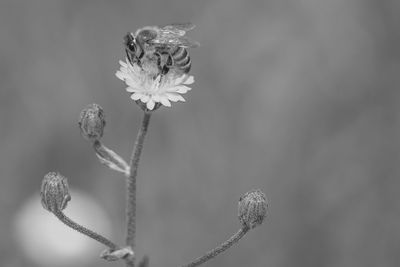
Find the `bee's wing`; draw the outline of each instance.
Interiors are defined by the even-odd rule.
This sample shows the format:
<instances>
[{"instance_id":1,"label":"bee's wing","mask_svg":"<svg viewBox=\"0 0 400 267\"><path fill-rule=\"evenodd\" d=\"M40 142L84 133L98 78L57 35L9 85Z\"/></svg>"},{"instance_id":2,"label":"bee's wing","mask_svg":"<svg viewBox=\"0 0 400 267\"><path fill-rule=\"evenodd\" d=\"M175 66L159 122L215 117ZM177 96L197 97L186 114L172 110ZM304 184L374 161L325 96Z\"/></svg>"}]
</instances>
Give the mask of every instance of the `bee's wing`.
<instances>
[{"instance_id":1,"label":"bee's wing","mask_svg":"<svg viewBox=\"0 0 400 267\"><path fill-rule=\"evenodd\" d=\"M187 31L192 29L196 26L188 22L183 24L172 24L164 26L159 28L158 31L157 37L149 41L149 43L162 46L171 46L192 47L198 47L199 43L189 38L184 36Z\"/></svg>"},{"instance_id":2,"label":"bee's wing","mask_svg":"<svg viewBox=\"0 0 400 267\"><path fill-rule=\"evenodd\" d=\"M175 23L173 24L167 25L160 27L161 29L166 31L173 32L179 35L183 36L186 32L191 30L195 28L195 25L191 23Z\"/></svg>"},{"instance_id":3,"label":"bee's wing","mask_svg":"<svg viewBox=\"0 0 400 267\"><path fill-rule=\"evenodd\" d=\"M199 46L200 44L196 41L184 36L158 36L158 37L148 42L158 47L173 46L177 46L187 48L194 48Z\"/></svg>"}]
</instances>

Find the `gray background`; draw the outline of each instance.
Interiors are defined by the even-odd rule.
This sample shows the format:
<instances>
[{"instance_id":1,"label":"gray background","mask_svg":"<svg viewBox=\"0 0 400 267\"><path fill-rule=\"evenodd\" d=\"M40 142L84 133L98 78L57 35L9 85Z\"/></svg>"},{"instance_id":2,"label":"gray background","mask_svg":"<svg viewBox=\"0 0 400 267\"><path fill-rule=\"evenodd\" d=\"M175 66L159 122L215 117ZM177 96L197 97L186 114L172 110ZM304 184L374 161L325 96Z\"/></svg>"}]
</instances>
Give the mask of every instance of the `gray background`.
<instances>
[{"instance_id":1,"label":"gray background","mask_svg":"<svg viewBox=\"0 0 400 267\"><path fill-rule=\"evenodd\" d=\"M146 141L138 178L138 227L137 254L149 254L151 266L179 266L224 240L240 226L235 216L239 196L252 188L260 188L266 193L271 203L267 220L262 226L249 233L238 245L204 266L247 266L252 267L321 266L400 266L399 196L399 135L400 115L398 87L400 83L399 45L400 1L324 0L251 1L243 0L191 1L72 1L50 0L20 1L2 0L0 6L0 267L38 266L26 257L16 241L12 230L16 214L27 199L38 193L42 176L49 171L57 170L69 178L70 184L95 198L107 213L113 225L113 239L121 243L124 237L124 183L120 176L99 164L90 147L80 136L77 125L80 110L93 101L100 104L106 112L107 124L104 142L125 157L129 156L141 113L124 90L125 85L114 76L119 60L124 58L122 38L125 33L146 25L191 21L198 26L189 36L201 43L201 48L191 50L195 80L192 91L185 95L187 102L161 109L154 114ZM123 266L123 263L109 264L89 254L94 259L87 266Z\"/></svg>"}]
</instances>

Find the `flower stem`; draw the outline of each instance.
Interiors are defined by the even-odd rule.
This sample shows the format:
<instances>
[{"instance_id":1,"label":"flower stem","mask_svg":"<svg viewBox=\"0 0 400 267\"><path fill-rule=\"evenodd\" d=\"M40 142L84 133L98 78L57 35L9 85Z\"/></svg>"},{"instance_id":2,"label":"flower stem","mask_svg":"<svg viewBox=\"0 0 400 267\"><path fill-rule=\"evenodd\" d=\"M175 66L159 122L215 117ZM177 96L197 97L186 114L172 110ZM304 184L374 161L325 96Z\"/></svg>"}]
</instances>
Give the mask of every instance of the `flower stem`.
<instances>
[{"instance_id":1,"label":"flower stem","mask_svg":"<svg viewBox=\"0 0 400 267\"><path fill-rule=\"evenodd\" d=\"M242 227L241 229L232 236L226 241L219 246L208 252L204 255L194 260L188 264L181 266L184 267L194 267L199 265L215 257L219 254L223 252L239 241L250 229L251 228L246 227Z\"/></svg>"},{"instance_id":2,"label":"flower stem","mask_svg":"<svg viewBox=\"0 0 400 267\"><path fill-rule=\"evenodd\" d=\"M130 169L129 176L127 179L127 192L126 215L127 232L126 235L126 245L131 247L134 252L135 241L136 227L136 179L138 166L145 137L148 127L151 115L151 112L144 112L141 127L138 132L130 160ZM135 264L134 261L127 261L126 267L134 267Z\"/></svg>"},{"instance_id":3,"label":"flower stem","mask_svg":"<svg viewBox=\"0 0 400 267\"><path fill-rule=\"evenodd\" d=\"M57 210L53 212L55 216L65 224L71 228L95 240L101 243L110 248L110 250L117 250L119 247L111 241L97 233L86 228L80 225L73 221L65 215L62 211L58 210Z\"/></svg>"}]
</instances>

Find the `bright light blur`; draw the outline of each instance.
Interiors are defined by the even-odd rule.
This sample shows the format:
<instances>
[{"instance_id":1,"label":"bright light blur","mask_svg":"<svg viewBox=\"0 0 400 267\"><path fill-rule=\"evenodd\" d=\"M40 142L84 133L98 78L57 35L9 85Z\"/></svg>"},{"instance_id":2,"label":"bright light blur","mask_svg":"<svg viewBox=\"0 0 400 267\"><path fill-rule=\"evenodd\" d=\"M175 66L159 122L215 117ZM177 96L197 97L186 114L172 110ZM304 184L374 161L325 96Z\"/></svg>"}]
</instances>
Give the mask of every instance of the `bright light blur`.
<instances>
[{"instance_id":1,"label":"bright light blur","mask_svg":"<svg viewBox=\"0 0 400 267\"><path fill-rule=\"evenodd\" d=\"M22 249L31 260L40 266L71 266L75 264L85 264L97 254L101 252L101 246L91 239L73 230L62 223L51 213L42 208L38 195L28 198L15 217L15 231L18 242ZM66 215L75 221L106 236L110 236L110 222L103 210L94 199L83 192L74 190L71 192L72 200L64 211Z\"/></svg>"}]
</instances>

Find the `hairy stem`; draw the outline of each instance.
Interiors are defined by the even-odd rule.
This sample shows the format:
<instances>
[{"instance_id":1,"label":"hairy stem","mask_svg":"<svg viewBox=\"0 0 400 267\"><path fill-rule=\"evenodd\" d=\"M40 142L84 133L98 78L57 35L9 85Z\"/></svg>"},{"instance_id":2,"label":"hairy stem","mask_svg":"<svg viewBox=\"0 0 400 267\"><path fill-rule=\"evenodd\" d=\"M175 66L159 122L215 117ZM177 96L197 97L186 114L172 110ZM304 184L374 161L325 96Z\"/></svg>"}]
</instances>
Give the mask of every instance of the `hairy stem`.
<instances>
[{"instance_id":1,"label":"hairy stem","mask_svg":"<svg viewBox=\"0 0 400 267\"><path fill-rule=\"evenodd\" d=\"M97 233L86 228L80 225L73 221L65 215L62 211L58 210L57 210L53 212L55 216L65 224L71 228L95 240L101 243L110 248L110 250L117 250L119 247L111 241Z\"/></svg>"},{"instance_id":2,"label":"hairy stem","mask_svg":"<svg viewBox=\"0 0 400 267\"><path fill-rule=\"evenodd\" d=\"M223 252L239 241L249 230L249 228L247 227L243 227L226 241L219 246L208 252L204 255L194 260L188 264L181 266L184 267L194 267L206 262L207 261L215 257L219 254Z\"/></svg>"},{"instance_id":3,"label":"hairy stem","mask_svg":"<svg viewBox=\"0 0 400 267\"><path fill-rule=\"evenodd\" d=\"M127 232L126 235L126 245L131 247L134 252L135 241L136 227L136 179L138 167L139 162L144 141L147 131L151 115L152 113L144 112L142 123L137 135L132 153L130 160L130 169L129 176L127 179L127 192L126 215ZM135 264L134 261L127 261L126 266L130 267L134 267Z\"/></svg>"}]
</instances>

